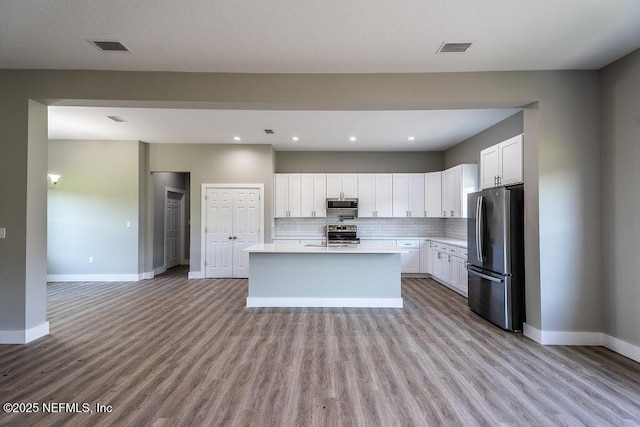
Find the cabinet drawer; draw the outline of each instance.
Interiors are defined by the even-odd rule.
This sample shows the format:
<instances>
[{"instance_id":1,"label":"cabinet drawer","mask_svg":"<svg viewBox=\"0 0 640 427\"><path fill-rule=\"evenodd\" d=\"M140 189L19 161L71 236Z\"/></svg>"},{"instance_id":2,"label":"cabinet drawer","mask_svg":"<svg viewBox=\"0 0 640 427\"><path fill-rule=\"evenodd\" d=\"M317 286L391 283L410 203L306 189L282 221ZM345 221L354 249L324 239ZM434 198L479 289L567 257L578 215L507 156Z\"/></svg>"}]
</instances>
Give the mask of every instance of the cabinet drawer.
<instances>
[{"instance_id":1,"label":"cabinet drawer","mask_svg":"<svg viewBox=\"0 0 640 427\"><path fill-rule=\"evenodd\" d=\"M436 243L436 250L443 252L448 252L449 250L449 246L445 244L440 243Z\"/></svg>"},{"instance_id":2,"label":"cabinet drawer","mask_svg":"<svg viewBox=\"0 0 640 427\"><path fill-rule=\"evenodd\" d=\"M468 250L465 248L457 248L457 255L462 258L467 259L468 257Z\"/></svg>"},{"instance_id":3,"label":"cabinet drawer","mask_svg":"<svg viewBox=\"0 0 640 427\"><path fill-rule=\"evenodd\" d=\"M452 255L457 255L458 253L458 248L454 246L449 246L448 249L448 253Z\"/></svg>"},{"instance_id":4,"label":"cabinet drawer","mask_svg":"<svg viewBox=\"0 0 640 427\"><path fill-rule=\"evenodd\" d=\"M397 240L397 244L395 244L399 247L406 248L412 248L419 249L420 247L420 241L418 240Z\"/></svg>"}]
</instances>

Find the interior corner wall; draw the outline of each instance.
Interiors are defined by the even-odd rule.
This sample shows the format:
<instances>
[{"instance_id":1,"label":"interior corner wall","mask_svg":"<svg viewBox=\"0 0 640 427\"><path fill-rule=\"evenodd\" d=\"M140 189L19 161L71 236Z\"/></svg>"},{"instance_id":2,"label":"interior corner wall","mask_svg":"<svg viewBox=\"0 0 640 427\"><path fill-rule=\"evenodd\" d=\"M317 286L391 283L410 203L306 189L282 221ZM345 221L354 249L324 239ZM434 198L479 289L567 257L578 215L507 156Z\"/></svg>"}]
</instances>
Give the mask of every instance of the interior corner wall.
<instances>
[{"instance_id":1,"label":"interior corner wall","mask_svg":"<svg viewBox=\"0 0 640 427\"><path fill-rule=\"evenodd\" d=\"M62 175L56 187L48 191L48 242L47 246L48 274L52 280L90 280L108 275L114 279L130 280L133 275L137 276L139 272L139 252L138 248L140 204L139 199L139 141L103 141L51 140L49 144L49 171ZM92 256L94 263L88 262Z\"/></svg>"},{"instance_id":2,"label":"interior corner wall","mask_svg":"<svg viewBox=\"0 0 640 427\"><path fill-rule=\"evenodd\" d=\"M351 151L329 152L305 151L276 151L276 173L422 173L443 170L444 158L443 152L407 152L403 151L395 152L355 152Z\"/></svg>"},{"instance_id":3,"label":"interior corner wall","mask_svg":"<svg viewBox=\"0 0 640 427\"><path fill-rule=\"evenodd\" d=\"M494 125L466 140L450 148L444 152L444 169L449 168L459 164L470 163L480 164L480 151L519 134L523 133L523 112L521 111Z\"/></svg>"},{"instance_id":4,"label":"interior corner wall","mask_svg":"<svg viewBox=\"0 0 640 427\"><path fill-rule=\"evenodd\" d=\"M603 247L602 251L604 286L604 334L633 345L640 346L640 264L637 259L640 252L640 193L638 189L640 179L640 49L600 70L601 116L601 157L602 179L601 198Z\"/></svg>"},{"instance_id":5,"label":"interior corner wall","mask_svg":"<svg viewBox=\"0 0 640 427\"><path fill-rule=\"evenodd\" d=\"M272 199L274 152L270 145L228 145L206 144L150 144L150 168L152 172L157 171L190 172L190 207L191 215L190 238L190 272L199 272L201 264L201 197L202 184L207 183L234 184L264 184L265 228L264 233L265 241L271 241L271 228L272 208L270 203Z\"/></svg>"}]
</instances>

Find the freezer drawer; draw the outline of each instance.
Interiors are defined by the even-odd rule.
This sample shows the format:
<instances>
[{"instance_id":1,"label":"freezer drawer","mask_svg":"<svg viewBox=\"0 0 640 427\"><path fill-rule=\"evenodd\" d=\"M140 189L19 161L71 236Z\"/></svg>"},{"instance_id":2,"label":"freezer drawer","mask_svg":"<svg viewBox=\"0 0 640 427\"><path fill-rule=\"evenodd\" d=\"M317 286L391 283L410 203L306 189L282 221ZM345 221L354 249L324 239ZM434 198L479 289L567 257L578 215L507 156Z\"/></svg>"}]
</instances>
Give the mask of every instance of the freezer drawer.
<instances>
[{"instance_id":1,"label":"freezer drawer","mask_svg":"<svg viewBox=\"0 0 640 427\"><path fill-rule=\"evenodd\" d=\"M524 309L519 292L513 290L512 277L500 275L468 266L468 304L471 310L475 312L484 318L504 329L513 331L522 329Z\"/></svg>"}]
</instances>

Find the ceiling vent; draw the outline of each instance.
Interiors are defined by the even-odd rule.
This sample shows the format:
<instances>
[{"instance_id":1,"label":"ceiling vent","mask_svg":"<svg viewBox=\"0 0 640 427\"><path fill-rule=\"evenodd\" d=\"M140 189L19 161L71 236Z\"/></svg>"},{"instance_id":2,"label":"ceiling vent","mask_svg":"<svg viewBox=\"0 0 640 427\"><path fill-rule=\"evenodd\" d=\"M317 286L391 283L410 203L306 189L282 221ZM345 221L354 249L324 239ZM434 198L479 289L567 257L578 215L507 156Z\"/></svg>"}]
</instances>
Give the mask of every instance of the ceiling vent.
<instances>
[{"instance_id":1,"label":"ceiling vent","mask_svg":"<svg viewBox=\"0 0 640 427\"><path fill-rule=\"evenodd\" d=\"M271 129L264 129L265 134L274 134L274 131Z\"/></svg>"},{"instance_id":2,"label":"ceiling vent","mask_svg":"<svg viewBox=\"0 0 640 427\"><path fill-rule=\"evenodd\" d=\"M471 47L472 43L443 43L438 50L437 53L464 53Z\"/></svg>"},{"instance_id":3,"label":"ceiling vent","mask_svg":"<svg viewBox=\"0 0 640 427\"><path fill-rule=\"evenodd\" d=\"M89 42L102 52L130 52L130 50L120 42L118 41L94 40L89 40Z\"/></svg>"},{"instance_id":4,"label":"ceiling vent","mask_svg":"<svg viewBox=\"0 0 640 427\"><path fill-rule=\"evenodd\" d=\"M113 121L116 122L120 123L127 122L126 120L118 116L114 116L110 115L109 116L105 116L107 117Z\"/></svg>"}]
</instances>

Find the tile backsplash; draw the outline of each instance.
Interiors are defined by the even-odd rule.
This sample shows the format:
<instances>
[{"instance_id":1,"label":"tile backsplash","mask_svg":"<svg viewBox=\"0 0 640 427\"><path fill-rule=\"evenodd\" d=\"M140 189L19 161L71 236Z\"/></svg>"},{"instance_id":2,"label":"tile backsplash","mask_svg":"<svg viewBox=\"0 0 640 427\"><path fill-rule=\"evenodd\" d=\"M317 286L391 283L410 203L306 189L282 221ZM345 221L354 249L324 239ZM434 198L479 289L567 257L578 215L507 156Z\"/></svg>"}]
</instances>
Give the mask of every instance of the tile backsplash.
<instances>
[{"instance_id":1,"label":"tile backsplash","mask_svg":"<svg viewBox=\"0 0 640 427\"><path fill-rule=\"evenodd\" d=\"M412 237L426 237L443 236L466 240L467 232L466 225L467 219L419 218L357 218L353 220L345 220L343 224L358 224L358 234L359 238ZM333 224L339 222L337 217L329 217L327 218L277 218L274 222L274 238L321 238L324 234L324 228L326 224Z\"/></svg>"}]
</instances>

